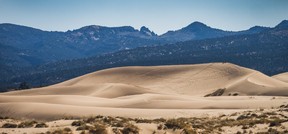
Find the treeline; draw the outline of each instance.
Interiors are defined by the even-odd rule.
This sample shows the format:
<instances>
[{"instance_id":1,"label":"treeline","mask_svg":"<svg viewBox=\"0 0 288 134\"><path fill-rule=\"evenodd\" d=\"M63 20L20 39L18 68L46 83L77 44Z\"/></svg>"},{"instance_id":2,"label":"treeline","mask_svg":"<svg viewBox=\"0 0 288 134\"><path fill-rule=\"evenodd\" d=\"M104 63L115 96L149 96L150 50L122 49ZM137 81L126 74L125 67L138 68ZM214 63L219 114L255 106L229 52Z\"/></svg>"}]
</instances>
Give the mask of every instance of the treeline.
<instances>
[{"instance_id":1,"label":"treeline","mask_svg":"<svg viewBox=\"0 0 288 134\"><path fill-rule=\"evenodd\" d=\"M17 75L9 77L2 81L1 89L17 87L21 82L25 81L32 86L43 86L57 83L88 73L99 70L113 67L130 66L174 65L181 64L193 64L213 62L230 62L242 66L254 69L262 72L268 75L274 75L279 73L288 71L288 34L287 30L279 31L272 30L258 34L234 36L212 39L182 42L174 44L169 44L161 46L147 47L142 47L130 50L126 50L94 57L88 58L64 61L47 64L33 68L26 69L18 72ZM280 34L276 33L283 32Z\"/></svg>"}]
</instances>

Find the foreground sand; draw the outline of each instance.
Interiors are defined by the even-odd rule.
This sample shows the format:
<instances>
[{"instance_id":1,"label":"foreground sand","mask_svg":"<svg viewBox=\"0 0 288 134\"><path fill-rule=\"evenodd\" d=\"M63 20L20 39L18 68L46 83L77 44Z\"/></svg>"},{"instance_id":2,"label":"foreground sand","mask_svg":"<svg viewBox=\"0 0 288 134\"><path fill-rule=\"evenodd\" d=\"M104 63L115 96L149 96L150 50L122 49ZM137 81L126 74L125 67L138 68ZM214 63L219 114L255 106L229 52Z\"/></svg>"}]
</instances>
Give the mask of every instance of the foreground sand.
<instances>
[{"instance_id":1,"label":"foreground sand","mask_svg":"<svg viewBox=\"0 0 288 134\"><path fill-rule=\"evenodd\" d=\"M278 77L270 77L265 75L260 72L228 63L211 63L209 64L185 65L142 67L127 67L108 69L92 73L54 85L46 87L20 91L9 92L0 94L0 115L11 117L18 119L30 119L50 121L66 117L83 117L100 115L116 117L117 116L133 118L146 118L150 119L161 118L198 117L209 117L262 108L267 109L272 109L288 103L288 84L283 80L284 76Z\"/></svg>"},{"instance_id":2,"label":"foreground sand","mask_svg":"<svg viewBox=\"0 0 288 134\"><path fill-rule=\"evenodd\" d=\"M239 134L243 133L272 134L284 134L288 133L288 105L282 105L281 107L270 109L260 109L236 112L231 114L222 114L218 116L206 117L173 118L171 119L160 118L154 119L132 118L101 116L94 116L79 118L68 118L45 122L41 121L27 120L21 120L5 118L0 118L0 133L6 133L21 134L26 133L33 134L31 133L62 134L101 134L112 133L119 134L123 133L124 134L129 133L134 134L138 133L143 134L173 134L171 133L180 134L195 134L199 133L201 134L228 133Z\"/></svg>"}]
</instances>

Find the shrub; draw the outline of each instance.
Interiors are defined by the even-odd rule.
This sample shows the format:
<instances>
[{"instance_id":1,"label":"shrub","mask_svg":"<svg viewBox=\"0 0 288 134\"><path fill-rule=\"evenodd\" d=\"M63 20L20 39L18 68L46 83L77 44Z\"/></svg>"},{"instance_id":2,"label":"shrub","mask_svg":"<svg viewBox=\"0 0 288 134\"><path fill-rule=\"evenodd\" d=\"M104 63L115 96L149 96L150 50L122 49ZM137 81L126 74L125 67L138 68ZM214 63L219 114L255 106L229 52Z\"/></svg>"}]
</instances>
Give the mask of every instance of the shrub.
<instances>
[{"instance_id":1,"label":"shrub","mask_svg":"<svg viewBox=\"0 0 288 134\"><path fill-rule=\"evenodd\" d=\"M262 115L257 116L257 118L265 118L269 117L265 114L260 114Z\"/></svg>"},{"instance_id":2,"label":"shrub","mask_svg":"<svg viewBox=\"0 0 288 134\"><path fill-rule=\"evenodd\" d=\"M85 131L81 131L80 134L86 134L86 132Z\"/></svg>"},{"instance_id":3,"label":"shrub","mask_svg":"<svg viewBox=\"0 0 288 134\"><path fill-rule=\"evenodd\" d=\"M63 129L64 131L68 132L73 131L69 128L67 127Z\"/></svg>"},{"instance_id":4,"label":"shrub","mask_svg":"<svg viewBox=\"0 0 288 134\"><path fill-rule=\"evenodd\" d=\"M186 125L184 122L179 119L171 119L167 121L166 120L165 126L169 129L175 129L173 130L177 129L181 129L185 127Z\"/></svg>"},{"instance_id":5,"label":"shrub","mask_svg":"<svg viewBox=\"0 0 288 134\"><path fill-rule=\"evenodd\" d=\"M89 130L94 128L91 126L89 126L85 124L84 124L80 126L76 129L76 131L85 130Z\"/></svg>"},{"instance_id":6,"label":"shrub","mask_svg":"<svg viewBox=\"0 0 288 134\"><path fill-rule=\"evenodd\" d=\"M277 115L277 113L273 111L274 112L266 112L267 115Z\"/></svg>"},{"instance_id":7,"label":"shrub","mask_svg":"<svg viewBox=\"0 0 288 134\"><path fill-rule=\"evenodd\" d=\"M288 108L288 104L286 105L281 105L280 108Z\"/></svg>"},{"instance_id":8,"label":"shrub","mask_svg":"<svg viewBox=\"0 0 288 134\"><path fill-rule=\"evenodd\" d=\"M282 124L278 121L272 121L271 123L270 121L269 127L280 126Z\"/></svg>"},{"instance_id":9,"label":"shrub","mask_svg":"<svg viewBox=\"0 0 288 134\"><path fill-rule=\"evenodd\" d=\"M249 118L247 117L249 116L241 115L238 117L237 116L237 120L241 120Z\"/></svg>"},{"instance_id":10,"label":"shrub","mask_svg":"<svg viewBox=\"0 0 288 134\"><path fill-rule=\"evenodd\" d=\"M7 123L6 123L2 125L2 128L17 128L17 124Z\"/></svg>"},{"instance_id":11,"label":"shrub","mask_svg":"<svg viewBox=\"0 0 288 134\"><path fill-rule=\"evenodd\" d=\"M152 120L144 119L135 119L135 122L138 123L152 123L153 121Z\"/></svg>"},{"instance_id":12,"label":"shrub","mask_svg":"<svg viewBox=\"0 0 288 134\"><path fill-rule=\"evenodd\" d=\"M21 122L18 126L18 128L28 128L33 127L35 123L38 123L35 121L24 121L26 122Z\"/></svg>"},{"instance_id":13,"label":"shrub","mask_svg":"<svg viewBox=\"0 0 288 134\"><path fill-rule=\"evenodd\" d=\"M73 120L78 119L80 118L76 118L72 116L67 116L62 119L64 120Z\"/></svg>"},{"instance_id":14,"label":"shrub","mask_svg":"<svg viewBox=\"0 0 288 134\"><path fill-rule=\"evenodd\" d=\"M83 121L87 123L91 123L96 122L94 121L99 118L96 117L90 117L86 119Z\"/></svg>"},{"instance_id":15,"label":"shrub","mask_svg":"<svg viewBox=\"0 0 288 134\"><path fill-rule=\"evenodd\" d=\"M269 128L268 131L269 133L274 134L278 134L279 132L275 129Z\"/></svg>"},{"instance_id":16,"label":"shrub","mask_svg":"<svg viewBox=\"0 0 288 134\"><path fill-rule=\"evenodd\" d=\"M122 121L118 121L116 122L112 122L110 125L113 127L123 127L127 124L126 123Z\"/></svg>"},{"instance_id":17,"label":"shrub","mask_svg":"<svg viewBox=\"0 0 288 134\"><path fill-rule=\"evenodd\" d=\"M113 122L118 121L116 118L108 116L109 117L106 117L102 118L104 123L111 124Z\"/></svg>"},{"instance_id":18,"label":"shrub","mask_svg":"<svg viewBox=\"0 0 288 134\"><path fill-rule=\"evenodd\" d=\"M9 119L9 117L4 117L0 116L0 119Z\"/></svg>"},{"instance_id":19,"label":"shrub","mask_svg":"<svg viewBox=\"0 0 288 134\"><path fill-rule=\"evenodd\" d=\"M236 134L243 134L239 131L238 130Z\"/></svg>"},{"instance_id":20,"label":"shrub","mask_svg":"<svg viewBox=\"0 0 288 134\"><path fill-rule=\"evenodd\" d=\"M246 125L243 125L242 128L243 129L247 129L250 128Z\"/></svg>"},{"instance_id":21,"label":"shrub","mask_svg":"<svg viewBox=\"0 0 288 134\"><path fill-rule=\"evenodd\" d=\"M240 94L236 93L233 93L232 96L238 96Z\"/></svg>"},{"instance_id":22,"label":"shrub","mask_svg":"<svg viewBox=\"0 0 288 134\"><path fill-rule=\"evenodd\" d=\"M158 130L162 130L164 126L162 125L164 124L159 124L157 127Z\"/></svg>"},{"instance_id":23,"label":"shrub","mask_svg":"<svg viewBox=\"0 0 288 134\"><path fill-rule=\"evenodd\" d=\"M77 120L79 121L73 121L71 125L74 126L81 126L85 124L85 122L83 121Z\"/></svg>"},{"instance_id":24,"label":"shrub","mask_svg":"<svg viewBox=\"0 0 288 134\"><path fill-rule=\"evenodd\" d=\"M67 128L62 129L58 129L53 131L54 132L49 132L49 131L45 133L48 134L72 134L72 130L71 129L66 127Z\"/></svg>"},{"instance_id":25,"label":"shrub","mask_svg":"<svg viewBox=\"0 0 288 134\"><path fill-rule=\"evenodd\" d=\"M224 91L225 93L226 88L222 88L218 89L212 93L210 94L205 95L204 97L215 96L219 96L223 95Z\"/></svg>"},{"instance_id":26,"label":"shrub","mask_svg":"<svg viewBox=\"0 0 288 134\"><path fill-rule=\"evenodd\" d=\"M112 130L114 134L121 134L121 131L117 128L113 128Z\"/></svg>"},{"instance_id":27,"label":"shrub","mask_svg":"<svg viewBox=\"0 0 288 134\"><path fill-rule=\"evenodd\" d=\"M37 124L36 124L35 128L45 128L49 126L44 123L39 123Z\"/></svg>"},{"instance_id":28,"label":"shrub","mask_svg":"<svg viewBox=\"0 0 288 134\"><path fill-rule=\"evenodd\" d=\"M166 119L162 118L157 118L159 119L154 119L153 122L158 123L166 122Z\"/></svg>"},{"instance_id":29,"label":"shrub","mask_svg":"<svg viewBox=\"0 0 288 134\"><path fill-rule=\"evenodd\" d=\"M89 133L96 134L107 134L106 126L102 124L95 124L93 129L91 129L90 128Z\"/></svg>"},{"instance_id":30,"label":"shrub","mask_svg":"<svg viewBox=\"0 0 288 134\"><path fill-rule=\"evenodd\" d=\"M258 115L254 113L253 113L249 116L254 117L258 117Z\"/></svg>"},{"instance_id":31,"label":"shrub","mask_svg":"<svg viewBox=\"0 0 288 134\"><path fill-rule=\"evenodd\" d=\"M204 124L194 124L192 125L194 129L195 128L201 129L205 128Z\"/></svg>"},{"instance_id":32,"label":"shrub","mask_svg":"<svg viewBox=\"0 0 288 134\"><path fill-rule=\"evenodd\" d=\"M138 134L139 132L139 128L131 124L127 125L120 131L124 134L132 134L130 133L134 134Z\"/></svg>"},{"instance_id":33,"label":"shrub","mask_svg":"<svg viewBox=\"0 0 288 134\"><path fill-rule=\"evenodd\" d=\"M186 126L185 128L184 126L183 133L186 134L196 134L198 133L194 130L193 129L190 125L190 127Z\"/></svg>"}]
</instances>

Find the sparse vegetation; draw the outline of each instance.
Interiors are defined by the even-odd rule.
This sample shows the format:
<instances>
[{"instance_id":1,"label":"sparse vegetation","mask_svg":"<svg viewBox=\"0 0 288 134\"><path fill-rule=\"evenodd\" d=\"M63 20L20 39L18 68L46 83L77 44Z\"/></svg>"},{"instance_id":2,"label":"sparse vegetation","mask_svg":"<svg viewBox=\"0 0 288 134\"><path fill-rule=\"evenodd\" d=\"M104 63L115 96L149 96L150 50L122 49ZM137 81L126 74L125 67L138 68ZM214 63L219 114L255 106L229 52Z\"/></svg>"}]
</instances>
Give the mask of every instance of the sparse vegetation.
<instances>
[{"instance_id":1,"label":"sparse vegetation","mask_svg":"<svg viewBox=\"0 0 288 134\"><path fill-rule=\"evenodd\" d=\"M17 128L17 124L11 123L6 123L2 125L2 128Z\"/></svg>"},{"instance_id":2,"label":"sparse vegetation","mask_svg":"<svg viewBox=\"0 0 288 134\"><path fill-rule=\"evenodd\" d=\"M270 122L269 127L280 126L281 125L281 121L279 120L274 120Z\"/></svg>"},{"instance_id":3,"label":"sparse vegetation","mask_svg":"<svg viewBox=\"0 0 288 134\"><path fill-rule=\"evenodd\" d=\"M35 128L44 128L48 127L48 125L44 123L37 123L35 126Z\"/></svg>"},{"instance_id":4,"label":"sparse vegetation","mask_svg":"<svg viewBox=\"0 0 288 134\"><path fill-rule=\"evenodd\" d=\"M249 116L244 115L240 115L237 119L237 120L241 120L249 118Z\"/></svg>"},{"instance_id":5,"label":"sparse vegetation","mask_svg":"<svg viewBox=\"0 0 288 134\"><path fill-rule=\"evenodd\" d=\"M121 134L121 131L117 128L113 128L112 130L114 134Z\"/></svg>"},{"instance_id":6,"label":"sparse vegetation","mask_svg":"<svg viewBox=\"0 0 288 134\"><path fill-rule=\"evenodd\" d=\"M158 130L160 130L164 129L164 125L163 124L159 124L157 127Z\"/></svg>"},{"instance_id":7,"label":"sparse vegetation","mask_svg":"<svg viewBox=\"0 0 288 134\"><path fill-rule=\"evenodd\" d=\"M228 96L238 96L240 94L238 93L229 93Z\"/></svg>"},{"instance_id":8,"label":"sparse vegetation","mask_svg":"<svg viewBox=\"0 0 288 134\"><path fill-rule=\"evenodd\" d=\"M162 118L157 118L159 119L154 119L153 122L156 123L161 123L166 122L166 119Z\"/></svg>"},{"instance_id":9,"label":"sparse vegetation","mask_svg":"<svg viewBox=\"0 0 288 134\"><path fill-rule=\"evenodd\" d=\"M67 127L63 129L65 132L69 132L73 131L69 128Z\"/></svg>"},{"instance_id":10,"label":"sparse vegetation","mask_svg":"<svg viewBox=\"0 0 288 134\"><path fill-rule=\"evenodd\" d=\"M51 132L49 131L46 132L46 134L73 134L72 130L71 129L66 127L67 128L62 129L58 129Z\"/></svg>"},{"instance_id":11,"label":"sparse vegetation","mask_svg":"<svg viewBox=\"0 0 288 134\"><path fill-rule=\"evenodd\" d=\"M183 133L186 134L197 134L197 133L191 126L187 126L183 128Z\"/></svg>"},{"instance_id":12,"label":"sparse vegetation","mask_svg":"<svg viewBox=\"0 0 288 134\"><path fill-rule=\"evenodd\" d=\"M82 125L78 127L77 127L76 131L87 130L93 129L93 127L85 124Z\"/></svg>"},{"instance_id":13,"label":"sparse vegetation","mask_svg":"<svg viewBox=\"0 0 288 134\"><path fill-rule=\"evenodd\" d=\"M38 123L35 121L24 121L26 122L21 122L18 126L18 128L30 128L34 126L34 124Z\"/></svg>"},{"instance_id":14,"label":"sparse vegetation","mask_svg":"<svg viewBox=\"0 0 288 134\"><path fill-rule=\"evenodd\" d=\"M165 124L165 126L169 129L173 129L173 130L177 129L181 129L185 127L186 125L183 120L179 119L172 119L168 120Z\"/></svg>"},{"instance_id":15,"label":"sparse vegetation","mask_svg":"<svg viewBox=\"0 0 288 134\"><path fill-rule=\"evenodd\" d=\"M141 119L137 118L136 120L135 118L135 122L138 123L150 123L148 124L153 123L153 120L143 119Z\"/></svg>"},{"instance_id":16,"label":"sparse vegetation","mask_svg":"<svg viewBox=\"0 0 288 134\"><path fill-rule=\"evenodd\" d=\"M71 128L75 128L79 133L83 134L87 133L92 134L108 134L108 127L116 134L138 134L141 129L137 127L137 124L156 124L156 129L150 132L153 133L172 131L179 132L183 134L210 133L227 133L227 129L232 128L236 126L242 130L237 129L232 133L246 133L253 134L251 133L266 134L283 134L288 132L284 123L288 122L288 117L287 119L286 113L284 113L279 109L273 109L272 111L264 110L260 110L239 112L230 114L223 114L216 117L197 117L185 118L163 119L164 118L156 119L146 119L138 118L134 119L121 117L97 116L74 120L71 125L64 128L46 132L46 134L68 134L72 133ZM44 123L38 123L35 121L25 121L18 124L14 123L10 123L10 118L8 123L7 121L1 128L27 128L35 126L35 128L44 128L49 126ZM259 124L267 126L261 130L254 130Z\"/></svg>"},{"instance_id":17,"label":"sparse vegetation","mask_svg":"<svg viewBox=\"0 0 288 134\"><path fill-rule=\"evenodd\" d=\"M125 126L121 131L123 134L138 134L139 132L139 128L132 124L129 124Z\"/></svg>"},{"instance_id":18,"label":"sparse vegetation","mask_svg":"<svg viewBox=\"0 0 288 134\"><path fill-rule=\"evenodd\" d=\"M280 108L288 108L288 104L286 105L281 105Z\"/></svg>"},{"instance_id":19,"label":"sparse vegetation","mask_svg":"<svg viewBox=\"0 0 288 134\"><path fill-rule=\"evenodd\" d=\"M223 95L226 89L227 88L221 88L219 89L218 89L212 93L210 94L205 95L204 97L216 96L220 96Z\"/></svg>"},{"instance_id":20,"label":"sparse vegetation","mask_svg":"<svg viewBox=\"0 0 288 134\"><path fill-rule=\"evenodd\" d=\"M92 130L91 128L89 131L89 133L96 134L107 134L106 126L102 124L95 124Z\"/></svg>"},{"instance_id":21,"label":"sparse vegetation","mask_svg":"<svg viewBox=\"0 0 288 134\"><path fill-rule=\"evenodd\" d=\"M4 117L0 116L0 119L9 119L9 117Z\"/></svg>"},{"instance_id":22,"label":"sparse vegetation","mask_svg":"<svg viewBox=\"0 0 288 134\"><path fill-rule=\"evenodd\" d=\"M72 122L72 124L70 125L75 126L81 126L85 124L85 122L80 120L79 120Z\"/></svg>"}]
</instances>

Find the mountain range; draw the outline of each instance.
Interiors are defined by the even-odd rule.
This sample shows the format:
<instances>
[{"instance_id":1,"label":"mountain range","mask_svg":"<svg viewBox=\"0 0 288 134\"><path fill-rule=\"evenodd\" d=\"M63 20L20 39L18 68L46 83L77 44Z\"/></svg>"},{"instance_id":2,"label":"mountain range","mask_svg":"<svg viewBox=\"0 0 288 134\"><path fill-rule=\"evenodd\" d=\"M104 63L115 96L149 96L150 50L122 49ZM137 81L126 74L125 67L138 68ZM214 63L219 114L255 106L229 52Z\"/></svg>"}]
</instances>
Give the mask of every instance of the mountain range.
<instances>
[{"instance_id":1,"label":"mountain range","mask_svg":"<svg viewBox=\"0 0 288 134\"><path fill-rule=\"evenodd\" d=\"M116 27L108 27L92 25L83 27L72 31L62 32L50 32L28 27L10 24L0 24L0 46L2 51L1 54L2 60L6 61L3 64L13 67L20 65L22 67L30 67L36 65L40 65L44 63L52 62L69 59L81 58L109 53L127 49L131 49L139 47L160 45L173 43L181 41L205 39L235 35L244 34L249 34L258 33L269 28L265 27L259 27L259 26L243 31L235 32L225 31L213 28L199 22L195 22L179 30L171 31L159 36L144 26L139 30L137 30L130 26Z\"/></svg>"},{"instance_id":2,"label":"mountain range","mask_svg":"<svg viewBox=\"0 0 288 134\"><path fill-rule=\"evenodd\" d=\"M197 40L213 38L228 36L234 35L249 34L253 34L261 32L270 28L267 27L255 26L247 30L235 32L230 31L226 31L214 28L212 28L200 22L194 22L189 25L179 30L173 31L169 31L166 33L160 36L160 38L170 41L175 42L185 41L192 40Z\"/></svg>"},{"instance_id":3,"label":"mountain range","mask_svg":"<svg viewBox=\"0 0 288 134\"><path fill-rule=\"evenodd\" d=\"M211 62L230 62L258 70L270 75L286 71L288 71L287 65L282 63L287 63L288 21L284 20L279 24L272 28L256 26L244 31L234 32L212 28L200 22L194 22L184 28L174 31L169 31L162 35L158 35L144 26L137 30L132 27L128 26L119 27L87 26L72 31L62 32L50 32L23 26L8 24L0 24L0 49L1 79L1 89L14 88L21 82L26 81L33 86L46 85L57 83L90 72L106 68L131 65L153 65L176 64L185 64ZM263 62L266 64L259 64Z\"/></svg>"}]
</instances>

